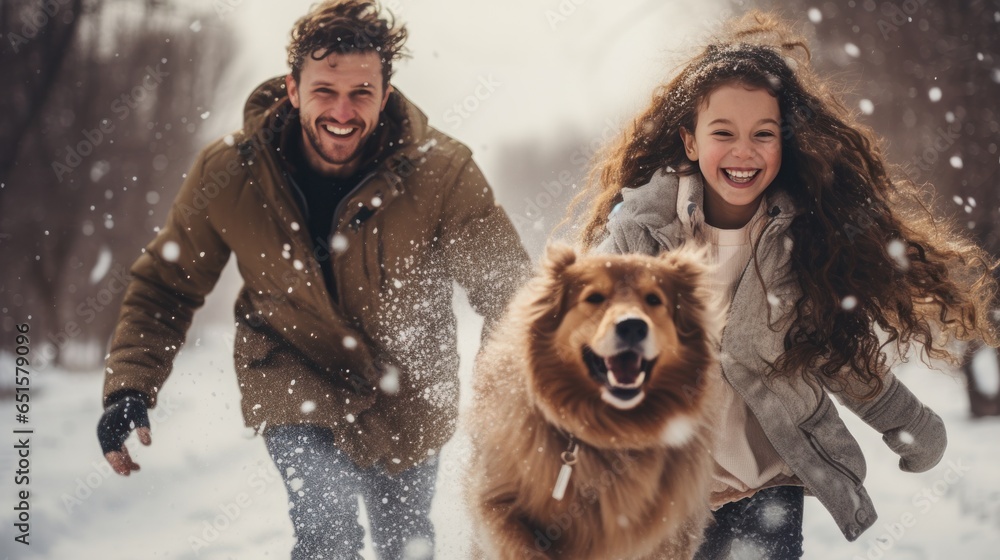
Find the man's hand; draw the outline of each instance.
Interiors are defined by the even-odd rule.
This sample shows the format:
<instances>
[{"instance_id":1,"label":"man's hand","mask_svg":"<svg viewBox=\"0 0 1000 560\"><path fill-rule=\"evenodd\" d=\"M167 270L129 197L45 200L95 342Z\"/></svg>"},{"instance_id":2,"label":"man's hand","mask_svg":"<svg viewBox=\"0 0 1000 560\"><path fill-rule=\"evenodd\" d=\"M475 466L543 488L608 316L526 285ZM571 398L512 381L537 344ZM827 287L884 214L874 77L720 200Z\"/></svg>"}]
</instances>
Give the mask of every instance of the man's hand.
<instances>
[{"instance_id":1,"label":"man's hand","mask_svg":"<svg viewBox=\"0 0 1000 560\"><path fill-rule=\"evenodd\" d=\"M136 430L140 442L147 446L151 444L150 426L145 396L137 391L123 391L120 395L113 399L106 409L98 424L97 435L106 459L118 474L128 476L131 472L140 470L140 466L132 460L124 443L132 430Z\"/></svg>"}]
</instances>

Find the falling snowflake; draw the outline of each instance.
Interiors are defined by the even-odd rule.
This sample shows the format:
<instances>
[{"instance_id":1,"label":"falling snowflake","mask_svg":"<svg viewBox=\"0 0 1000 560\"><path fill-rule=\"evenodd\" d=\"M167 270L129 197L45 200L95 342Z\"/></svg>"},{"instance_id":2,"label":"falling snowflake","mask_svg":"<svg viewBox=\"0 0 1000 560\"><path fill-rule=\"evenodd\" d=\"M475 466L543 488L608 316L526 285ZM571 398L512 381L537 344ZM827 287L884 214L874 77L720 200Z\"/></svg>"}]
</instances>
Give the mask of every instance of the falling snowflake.
<instances>
[{"instance_id":1,"label":"falling snowflake","mask_svg":"<svg viewBox=\"0 0 1000 560\"><path fill-rule=\"evenodd\" d=\"M167 262L175 262L179 259L180 253L180 247L175 241L167 241L163 246L161 250L161 255Z\"/></svg>"},{"instance_id":2,"label":"falling snowflake","mask_svg":"<svg viewBox=\"0 0 1000 560\"><path fill-rule=\"evenodd\" d=\"M898 239L893 239L887 246L887 251L890 257L894 260L897 267L901 270L907 270L910 264L906 252L906 244L902 241Z\"/></svg>"},{"instance_id":3,"label":"falling snowflake","mask_svg":"<svg viewBox=\"0 0 1000 560\"><path fill-rule=\"evenodd\" d=\"M384 392L391 395L398 393L400 387L399 374L398 369L392 366L388 366L386 372L380 380L379 385L380 389Z\"/></svg>"},{"instance_id":4,"label":"falling snowflake","mask_svg":"<svg viewBox=\"0 0 1000 560\"><path fill-rule=\"evenodd\" d=\"M330 245L333 251L338 254L342 253L347 250L348 246L348 241L347 237L342 234L338 233L332 237Z\"/></svg>"}]
</instances>

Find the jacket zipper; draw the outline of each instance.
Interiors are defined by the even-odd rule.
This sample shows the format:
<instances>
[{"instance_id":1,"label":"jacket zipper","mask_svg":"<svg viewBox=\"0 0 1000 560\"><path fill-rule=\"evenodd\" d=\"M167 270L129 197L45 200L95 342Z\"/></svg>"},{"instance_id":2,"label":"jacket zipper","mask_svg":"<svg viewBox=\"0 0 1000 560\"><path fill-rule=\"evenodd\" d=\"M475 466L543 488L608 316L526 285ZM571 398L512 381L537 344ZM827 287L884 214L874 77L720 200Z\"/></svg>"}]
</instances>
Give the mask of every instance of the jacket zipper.
<instances>
[{"instance_id":1,"label":"jacket zipper","mask_svg":"<svg viewBox=\"0 0 1000 560\"><path fill-rule=\"evenodd\" d=\"M343 214L346 206L353 196L377 174L377 170L371 172L362 178L344 197L338 204L334 212L331 227L331 240L333 235L341 235L340 229L338 225ZM331 262L331 271L334 276L334 280L335 288L338 301L344 301L343 283L337 277L336 266L339 255L333 252L332 243L329 251ZM365 257L362 253L362 261Z\"/></svg>"},{"instance_id":2,"label":"jacket zipper","mask_svg":"<svg viewBox=\"0 0 1000 560\"><path fill-rule=\"evenodd\" d=\"M860 487L863 484L859 477L843 464L833 458L823 447L818 439L813 433L808 430L803 430L806 434L807 438L815 452L828 464L855 483L856 487ZM758 239L762 240L764 235L776 220L777 215L780 211L779 207L774 207L779 211L770 216L769 219L762 229ZM752 259L745 267L738 280L734 296L742 282L746 272L752 264ZM756 258L757 248L755 245L752 258Z\"/></svg>"},{"instance_id":3,"label":"jacket zipper","mask_svg":"<svg viewBox=\"0 0 1000 560\"><path fill-rule=\"evenodd\" d=\"M250 155L257 151L252 145L248 143L246 153L241 148L239 150L244 159L247 168L259 192L266 201L270 199L263 190L262 184L255 171ZM330 296L327 292L325 285L325 281L322 281L322 270L317 270L321 280L317 282L324 295L321 299L325 301L328 312L336 316L340 316L334 306ZM308 205L304 203L303 208L305 223L300 225L300 229L306 231L308 236ZM302 198L305 203L304 196L296 185L291 181L293 187L292 191ZM286 230L286 233L292 240L299 236L293 231L290 235ZM338 296L340 291L339 283L334 275L334 281L337 286ZM307 243L308 253L312 254L311 247L311 243ZM328 251L332 259L332 251ZM285 174L281 174L283 178Z\"/></svg>"},{"instance_id":4,"label":"jacket zipper","mask_svg":"<svg viewBox=\"0 0 1000 560\"><path fill-rule=\"evenodd\" d=\"M815 435L807 430L803 430L806 434L808 440L814 451L827 463L843 475L851 480L858 487L862 486L862 481L856 474L840 462L834 459L826 450Z\"/></svg>"}]
</instances>

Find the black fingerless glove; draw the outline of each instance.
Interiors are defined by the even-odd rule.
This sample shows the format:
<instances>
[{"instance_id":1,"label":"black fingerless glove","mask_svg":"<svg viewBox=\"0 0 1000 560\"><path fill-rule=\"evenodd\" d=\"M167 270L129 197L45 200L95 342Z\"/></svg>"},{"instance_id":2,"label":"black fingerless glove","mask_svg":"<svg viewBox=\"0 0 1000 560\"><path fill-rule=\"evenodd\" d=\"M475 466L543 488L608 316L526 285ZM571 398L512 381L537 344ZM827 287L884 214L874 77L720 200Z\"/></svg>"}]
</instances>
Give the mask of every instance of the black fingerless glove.
<instances>
[{"instance_id":1,"label":"black fingerless glove","mask_svg":"<svg viewBox=\"0 0 1000 560\"><path fill-rule=\"evenodd\" d=\"M97 426L97 435L104 454L114 451L120 451L132 430L142 427L150 427L145 394L139 391L126 389L113 394L107 399L108 405Z\"/></svg>"}]
</instances>

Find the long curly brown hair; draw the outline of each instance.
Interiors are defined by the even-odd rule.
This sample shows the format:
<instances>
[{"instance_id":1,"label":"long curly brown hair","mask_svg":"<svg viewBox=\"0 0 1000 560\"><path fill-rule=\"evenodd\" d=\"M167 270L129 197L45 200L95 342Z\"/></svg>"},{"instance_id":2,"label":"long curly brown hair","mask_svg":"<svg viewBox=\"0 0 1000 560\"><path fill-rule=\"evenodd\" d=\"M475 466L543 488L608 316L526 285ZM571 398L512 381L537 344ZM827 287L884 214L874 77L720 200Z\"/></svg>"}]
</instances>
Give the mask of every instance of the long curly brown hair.
<instances>
[{"instance_id":1,"label":"long curly brown hair","mask_svg":"<svg viewBox=\"0 0 1000 560\"><path fill-rule=\"evenodd\" d=\"M998 346L997 329L990 316L998 288L990 273L996 266L991 257L962 234L954 224L931 215L929 191L901 176L891 176L878 137L850 113L836 93L810 70L807 41L774 15L755 11L729 22L721 39L708 45L670 80L655 91L652 102L602 154L578 200L591 203L581 238L584 247L593 247L604 237L609 213L622 199L621 188L645 185L656 171L670 167L680 173L697 173L687 160L679 130L694 130L699 106L720 86L735 84L768 91L777 98L782 118L782 167L769 189L784 189L800 210L789 229L794 240L791 263L802 290L784 340L784 352L773 365L775 375L814 370L830 386L864 399L879 393L887 366L886 348L893 343L902 356L913 341L922 344L926 357L958 360L949 347L948 339L981 339L993 346Z\"/></svg>"}]
</instances>

